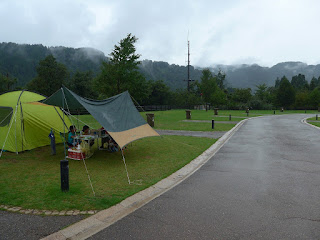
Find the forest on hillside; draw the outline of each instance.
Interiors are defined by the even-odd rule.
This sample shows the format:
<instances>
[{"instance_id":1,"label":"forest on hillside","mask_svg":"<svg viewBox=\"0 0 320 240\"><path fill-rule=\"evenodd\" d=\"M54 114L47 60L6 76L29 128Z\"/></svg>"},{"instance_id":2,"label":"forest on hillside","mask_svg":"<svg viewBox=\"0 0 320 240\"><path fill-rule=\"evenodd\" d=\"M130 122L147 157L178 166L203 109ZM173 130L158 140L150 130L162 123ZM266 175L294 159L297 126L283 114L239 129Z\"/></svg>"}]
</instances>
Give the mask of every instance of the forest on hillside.
<instances>
[{"instance_id":1,"label":"forest on hillside","mask_svg":"<svg viewBox=\"0 0 320 240\"><path fill-rule=\"evenodd\" d=\"M42 45L21 45L13 43L0 43L0 93L18 89L29 89L48 96L60 88L62 84L66 86L81 96L98 99L109 97L127 89L141 105L163 105L186 106L208 104L214 107L229 109L243 109L248 107L254 109L270 109L282 107L289 109L303 109L318 108L320 101L320 69L319 65L311 66L297 62L280 63L270 68L254 65L226 66L222 65L203 69L190 66L190 79L194 80L187 90L187 66L171 65L165 62L154 62L150 60L139 61L140 55L133 53L132 65L124 65L128 69L123 72L123 62L116 62L115 51L107 57L101 52L94 49L84 48L79 49L60 47L46 47ZM131 36L119 42L128 45L134 49L135 37ZM250 81L249 88L245 81Z\"/></svg>"},{"instance_id":2,"label":"forest on hillside","mask_svg":"<svg viewBox=\"0 0 320 240\"><path fill-rule=\"evenodd\" d=\"M17 85L23 87L37 75L36 68L41 60L51 54L55 57L58 62L64 64L67 68L71 76L77 72L91 71L95 77L101 70L101 63L109 59L104 53L98 50L90 48L46 47L40 44L30 45L31 44L0 43L0 73L17 79ZM301 74L305 75L306 80L310 83L311 79L320 75L320 65L309 65L299 62L283 62L270 67L263 67L256 64L250 65L243 64L241 65L225 65L207 66L215 75L221 70L226 74L225 85L231 88L250 88L255 91L257 85L265 84L269 87L274 85L276 79L285 76L289 79L296 75ZM187 85L184 80L187 78L187 66L181 66L165 62L148 60L142 60L138 67L140 72L144 75L147 80L155 81L162 80L171 90L184 89ZM201 81L202 68L190 66L190 79Z\"/></svg>"}]
</instances>

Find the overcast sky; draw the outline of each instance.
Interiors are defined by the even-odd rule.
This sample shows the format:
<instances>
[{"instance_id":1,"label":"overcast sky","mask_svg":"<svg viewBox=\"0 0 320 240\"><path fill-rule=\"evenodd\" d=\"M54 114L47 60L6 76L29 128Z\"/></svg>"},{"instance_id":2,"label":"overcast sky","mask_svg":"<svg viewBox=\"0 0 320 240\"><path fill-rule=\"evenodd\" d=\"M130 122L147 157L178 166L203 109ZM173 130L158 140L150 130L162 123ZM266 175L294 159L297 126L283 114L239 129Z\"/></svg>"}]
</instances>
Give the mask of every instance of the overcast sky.
<instances>
[{"instance_id":1,"label":"overcast sky","mask_svg":"<svg viewBox=\"0 0 320 240\"><path fill-rule=\"evenodd\" d=\"M279 62L290 61L300 61L310 64L320 64L320 1L316 0L184 0L162 0L158 1L150 0L12 0L0 0L0 42L10 42L32 44L42 44L46 46L91 47L102 51L107 55L113 50L114 46L130 32L139 39L136 45L137 53L141 54L141 60L148 59L155 61L165 61L171 64L186 65L187 59L187 40L190 40L191 65L206 67L218 64L251 64L256 63L263 66L271 66Z\"/></svg>"}]
</instances>

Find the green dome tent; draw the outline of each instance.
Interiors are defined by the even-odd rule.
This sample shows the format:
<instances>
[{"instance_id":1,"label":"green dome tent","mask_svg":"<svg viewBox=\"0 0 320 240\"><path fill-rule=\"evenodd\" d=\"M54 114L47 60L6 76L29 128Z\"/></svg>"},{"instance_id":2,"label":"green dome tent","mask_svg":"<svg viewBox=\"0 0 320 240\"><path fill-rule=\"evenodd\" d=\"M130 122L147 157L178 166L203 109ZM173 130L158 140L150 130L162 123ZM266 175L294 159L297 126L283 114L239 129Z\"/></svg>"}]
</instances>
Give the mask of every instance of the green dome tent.
<instances>
[{"instance_id":1,"label":"green dome tent","mask_svg":"<svg viewBox=\"0 0 320 240\"><path fill-rule=\"evenodd\" d=\"M19 152L32 149L50 144L50 140L48 137L51 129L58 134L68 128L72 124L66 115L64 118L62 112L59 108L38 102L46 98L41 95L27 91L13 91L0 95L0 145L1 149L13 152ZM56 137L56 142L61 142L60 137Z\"/></svg>"}]
</instances>

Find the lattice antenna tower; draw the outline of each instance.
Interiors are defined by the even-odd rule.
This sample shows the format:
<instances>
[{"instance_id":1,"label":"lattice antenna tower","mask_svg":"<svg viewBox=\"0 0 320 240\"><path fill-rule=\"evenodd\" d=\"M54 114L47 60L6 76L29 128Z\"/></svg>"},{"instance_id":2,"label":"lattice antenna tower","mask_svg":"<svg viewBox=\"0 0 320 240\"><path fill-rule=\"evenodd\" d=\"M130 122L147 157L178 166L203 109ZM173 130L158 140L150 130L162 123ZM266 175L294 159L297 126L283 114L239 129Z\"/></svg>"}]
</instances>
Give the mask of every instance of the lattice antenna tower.
<instances>
[{"instance_id":1,"label":"lattice antenna tower","mask_svg":"<svg viewBox=\"0 0 320 240\"><path fill-rule=\"evenodd\" d=\"M188 58L187 73L187 80L185 80L183 81L187 81L187 89L189 93L190 87L190 82L194 81L195 80L191 80L190 77L190 42L188 39Z\"/></svg>"}]
</instances>

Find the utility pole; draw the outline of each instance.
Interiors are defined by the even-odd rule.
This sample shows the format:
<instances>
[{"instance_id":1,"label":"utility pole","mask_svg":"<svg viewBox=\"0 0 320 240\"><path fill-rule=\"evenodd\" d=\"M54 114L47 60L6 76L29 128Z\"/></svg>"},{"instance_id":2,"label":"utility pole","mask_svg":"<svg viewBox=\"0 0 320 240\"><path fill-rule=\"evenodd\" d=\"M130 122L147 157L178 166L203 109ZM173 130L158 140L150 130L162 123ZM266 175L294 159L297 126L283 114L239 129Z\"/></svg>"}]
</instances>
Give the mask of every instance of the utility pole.
<instances>
[{"instance_id":1,"label":"utility pole","mask_svg":"<svg viewBox=\"0 0 320 240\"><path fill-rule=\"evenodd\" d=\"M187 73L187 80L183 80L188 82L187 89L189 93L190 90L190 82L195 80L191 80L190 77L190 44L188 39L188 58Z\"/></svg>"}]
</instances>

